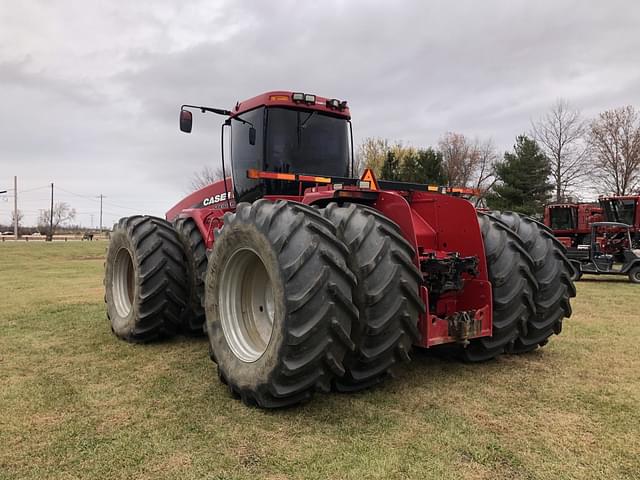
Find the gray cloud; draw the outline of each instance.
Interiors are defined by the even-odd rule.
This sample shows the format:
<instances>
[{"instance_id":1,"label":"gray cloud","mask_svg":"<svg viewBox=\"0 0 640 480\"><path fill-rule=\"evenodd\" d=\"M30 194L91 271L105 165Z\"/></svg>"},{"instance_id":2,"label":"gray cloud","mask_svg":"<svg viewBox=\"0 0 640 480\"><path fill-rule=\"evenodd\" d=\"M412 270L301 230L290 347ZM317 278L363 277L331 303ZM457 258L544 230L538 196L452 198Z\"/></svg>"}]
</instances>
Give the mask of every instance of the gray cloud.
<instances>
[{"instance_id":1,"label":"gray cloud","mask_svg":"<svg viewBox=\"0 0 640 480\"><path fill-rule=\"evenodd\" d=\"M633 2L469 1L447 2L214 2L139 2L113 5L79 1L48 2L27 1L2 4L0 12L0 190L11 184L13 175L19 175L22 189L37 188L53 181L61 187L58 198L69 202L83 214L78 218L87 226L98 207L95 194L107 194L105 224L111 224L118 216L138 212L161 214L183 195L191 173L207 163L219 162L219 117L199 116L192 136L177 132L177 110L182 102L230 107L237 101L271 89L301 90L349 100L353 112L356 141L367 136L380 136L417 145L435 144L444 131L458 131L471 136L492 137L501 149L509 148L515 136L530 129L530 120L539 116L559 97L566 98L590 117L607 108L628 104L640 106L639 7ZM25 192L20 205L33 222L39 208L46 208L46 189ZM0 202L0 222L9 219L10 204Z\"/></svg>"}]
</instances>

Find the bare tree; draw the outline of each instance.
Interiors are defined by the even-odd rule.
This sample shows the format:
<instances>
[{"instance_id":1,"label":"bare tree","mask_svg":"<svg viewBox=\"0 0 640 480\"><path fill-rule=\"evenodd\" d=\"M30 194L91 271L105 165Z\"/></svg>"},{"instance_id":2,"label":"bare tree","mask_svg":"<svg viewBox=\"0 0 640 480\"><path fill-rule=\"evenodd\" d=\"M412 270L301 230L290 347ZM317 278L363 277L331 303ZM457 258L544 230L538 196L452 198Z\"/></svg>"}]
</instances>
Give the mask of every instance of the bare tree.
<instances>
[{"instance_id":1,"label":"bare tree","mask_svg":"<svg viewBox=\"0 0 640 480\"><path fill-rule=\"evenodd\" d=\"M361 176L367 166L367 160L364 154L360 151L360 147L358 147L358 151L355 153L354 164L354 175L358 177Z\"/></svg>"},{"instance_id":2,"label":"bare tree","mask_svg":"<svg viewBox=\"0 0 640 480\"><path fill-rule=\"evenodd\" d=\"M640 189L640 125L638 121L638 114L632 106L623 107L603 112L590 124L589 138L595 158L595 162L593 166L595 170L595 182L606 191L600 193L612 193L616 195L624 195L632 193Z\"/></svg>"},{"instance_id":3,"label":"bare tree","mask_svg":"<svg viewBox=\"0 0 640 480\"><path fill-rule=\"evenodd\" d=\"M38 231L47 231L50 237L54 234L59 225L68 221L75 219L76 215L76 210L72 208L65 202L59 202L54 205L53 212L53 220L52 224L53 228L52 231L49 231L51 219L51 210L41 210L38 219Z\"/></svg>"},{"instance_id":4,"label":"bare tree","mask_svg":"<svg viewBox=\"0 0 640 480\"><path fill-rule=\"evenodd\" d=\"M449 185L454 186L467 186L471 184L474 173L477 168L479 159L476 145L470 141L462 134L451 132L447 132L440 140L438 144L440 150L443 156L444 171Z\"/></svg>"},{"instance_id":5,"label":"bare tree","mask_svg":"<svg viewBox=\"0 0 640 480\"><path fill-rule=\"evenodd\" d=\"M587 124L581 117L579 110L571 108L566 100L558 99L550 111L536 122L532 122L532 135L550 160L551 174L555 188L556 202L565 201L568 194L575 194L573 190L583 184L588 174L588 143L585 138L587 133Z\"/></svg>"},{"instance_id":6,"label":"bare tree","mask_svg":"<svg viewBox=\"0 0 640 480\"><path fill-rule=\"evenodd\" d=\"M473 146L475 151L474 155L476 158L474 176L475 177L474 186L480 193L476 199L476 206L480 205L487 194L496 182L497 178L495 174L495 166L498 156L493 141L490 139L484 141L476 140Z\"/></svg>"},{"instance_id":7,"label":"bare tree","mask_svg":"<svg viewBox=\"0 0 640 480\"><path fill-rule=\"evenodd\" d=\"M366 168L371 168L378 177L381 174L382 168L390 148L388 140L380 138L369 137L364 139L362 143L358 146L355 161L355 170L358 175Z\"/></svg>"},{"instance_id":8,"label":"bare tree","mask_svg":"<svg viewBox=\"0 0 640 480\"><path fill-rule=\"evenodd\" d=\"M222 167L213 168L207 165L198 171L193 174L190 180L190 185L191 191L197 190L217 181L223 179ZM224 173L231 173L228 171Z\"/></svg>"},{"instance_id":9,"label":"bare tree","mask_svg":"<svg viewBox=\"0 0 640 480\"><path fill-rule=\"evenodd\" d=\"M23 219L24 219L24 215L21 210L17 209L16 211L12 211L11 214L11 225L15 225L17 223L18 227L20 227Z\"/></svg>"}]
</instances>

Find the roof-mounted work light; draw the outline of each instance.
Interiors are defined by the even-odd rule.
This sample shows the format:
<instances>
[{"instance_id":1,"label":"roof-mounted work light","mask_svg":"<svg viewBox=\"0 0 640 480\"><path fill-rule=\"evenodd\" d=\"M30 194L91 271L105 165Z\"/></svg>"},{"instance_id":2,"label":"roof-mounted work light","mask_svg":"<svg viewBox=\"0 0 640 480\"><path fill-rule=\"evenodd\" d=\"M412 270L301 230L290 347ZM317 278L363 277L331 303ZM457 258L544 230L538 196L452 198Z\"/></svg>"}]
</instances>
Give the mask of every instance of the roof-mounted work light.
<instances>
[{"instance_id":1,"label":"roof-mounted work light","mask_svg":"<svg viewBox=\"0 0 640 480\"><path fill-rule=\"evenodd\" d=\"M293 102L303 102L305 98L305 97L304 93L292 93L292 95L291 97Z\"/></svg>"},{"instance_id":2,"label":"roof-mounted work light","mask_svg":"<svg viewBox=\"0 0 640 480\"><path fill-rule=\"evenodd\" d=\"M315 103L316 99L316 95L306 94L305 93L304 98L305 103L311 104Z\"/></svg>"},{"instance_id":3,"label":"roof-mounted work light","mask_svg":"<svg viewBox=\"0 0 640 480\"><path fill-rule=\"evenodd\" d=\"M339 100L335 99L331 99L326 102L327 107L335 109L339 109L341 104Z\"/></svg>"}]
</instances>

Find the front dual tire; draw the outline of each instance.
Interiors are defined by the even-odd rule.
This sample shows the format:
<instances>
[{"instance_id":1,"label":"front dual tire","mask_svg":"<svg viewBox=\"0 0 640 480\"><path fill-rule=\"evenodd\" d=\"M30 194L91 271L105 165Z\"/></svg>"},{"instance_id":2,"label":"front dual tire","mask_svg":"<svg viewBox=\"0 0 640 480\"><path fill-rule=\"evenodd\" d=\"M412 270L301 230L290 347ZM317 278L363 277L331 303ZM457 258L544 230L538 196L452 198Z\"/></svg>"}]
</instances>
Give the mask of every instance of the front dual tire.
<instances>
[{"instance_id":1,"label":"front dual tire","mask_svg":"<svg viewBox=\"0 0 640 480\"><path fill-rule=\"evenodd\" d=\"M205 298L206 324L212 358L217 363L219 377L244 403L266 408L283 407L307 400L317 391L329 391L333 377L345 375L343 360L347 351L355 349L350 337L353 322L359 317L351 295L357 281L347 266L348 249L335 235L335 227L313 208L294 202L260 200L252 204L239 203L235 213L225 214L224 227L216 238L208 263Z\"/></svg>"}]
</instances>

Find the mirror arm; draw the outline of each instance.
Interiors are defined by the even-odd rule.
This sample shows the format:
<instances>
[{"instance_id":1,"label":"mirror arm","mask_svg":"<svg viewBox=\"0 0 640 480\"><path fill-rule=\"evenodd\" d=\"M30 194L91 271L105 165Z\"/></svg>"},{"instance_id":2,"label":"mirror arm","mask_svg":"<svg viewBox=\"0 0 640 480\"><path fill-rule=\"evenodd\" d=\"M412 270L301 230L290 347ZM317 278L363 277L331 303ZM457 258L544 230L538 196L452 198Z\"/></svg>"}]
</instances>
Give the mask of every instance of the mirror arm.
<instances>
[{"instance_id":1,"label":"mirror arm","mask_svg":"<svg viewBox=\"0 0 640 480\"><path fill-rule=\"evenodd\" d=\"M209 112L221 115L225 115L228 116L232 114L232 112L228 110L209 107L200 106L192 105L186 105L186 104L181 106L181 110L184 110L186 108L190 108L199 109L203 113Z\"/></svg>"}]
</instances>

